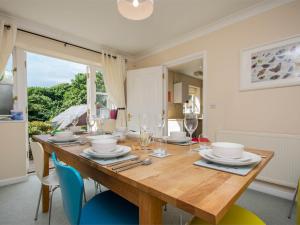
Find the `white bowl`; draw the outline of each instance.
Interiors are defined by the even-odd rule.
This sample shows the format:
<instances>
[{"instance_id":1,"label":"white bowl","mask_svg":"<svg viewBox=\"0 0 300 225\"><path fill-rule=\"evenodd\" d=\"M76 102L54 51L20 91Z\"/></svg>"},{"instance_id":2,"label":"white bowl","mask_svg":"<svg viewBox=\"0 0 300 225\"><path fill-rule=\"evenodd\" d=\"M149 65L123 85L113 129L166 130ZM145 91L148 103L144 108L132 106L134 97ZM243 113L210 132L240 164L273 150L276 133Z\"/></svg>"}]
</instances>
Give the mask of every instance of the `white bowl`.
<instances>
[{"instance_id":1,"label":"white bowl","mask_svg":"<svg viewBox=\"0 0 300 225\"><path fill-rule=\"evenodd\" d=\"M69 131L62 131L55 133L55 136L59 138L69 138L73 136L73 132Z\"/></svg>"},{"instance_id":2,"label":"white bowl","mask_svg":"<svg viewBox=\"0 0 300 225\"><path fill-rule=\"evenodd\" d=\"M125 134L121 132L115 132L112 134L117 140L122 141L124 141L126 138Z\"/></svg>"},{"instance_id":3,"label":"white bowl","mask_svg":"<svg viewBox=\"0 0 300 225\"><path fill-rule=\"evenodd\" d=\"M182 139L186 137L186 132L185 132L173 131L175 132L170 132L170 135L171 139Z\"/></svg>"},{"instance_id":4,"label":"white bowl","mask_svg":"<svg viewBox=\"0 0 300 225\"><path fill-rule=\"evenodd\" d=\"M112 135L97 135L95 136L87 136L86 138L90 141L102 140L107 139L114 139L116 138Z\"/></svg>"},{"instance_id":5,"label":"white bowl","mask_svg":"<svg viewBox=\"0 0 300 225\"><path fill-rule=\"evenodd\" d=\"M95 140L91 142L92 148L95 152L102 153L107 153L111 152L115 150L117 145L117 140L113 139L105 139L101 140Z\"/></svg>"},{"instance_id":6,"label":"white bowl","mask_svg":"<svg viewBox=\"0 0 300 225\"><path fill-rule=\"evenodd\" d=\"M236 158L240 158L243 156L244 146L240 144L235 143L223 142L216 142L211 144L212 148L212 153L218 157L235 159Z\"/></svg>"}]
</instances>

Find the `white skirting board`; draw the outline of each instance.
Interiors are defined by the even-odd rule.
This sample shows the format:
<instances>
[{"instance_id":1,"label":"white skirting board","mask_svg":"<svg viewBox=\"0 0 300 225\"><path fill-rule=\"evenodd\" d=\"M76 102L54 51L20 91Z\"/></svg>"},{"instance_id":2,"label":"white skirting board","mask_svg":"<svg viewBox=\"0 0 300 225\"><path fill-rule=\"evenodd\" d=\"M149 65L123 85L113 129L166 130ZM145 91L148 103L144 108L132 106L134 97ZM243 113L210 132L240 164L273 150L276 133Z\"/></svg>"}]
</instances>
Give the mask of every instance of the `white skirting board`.
<instances>
[{"instance_id":1,"label":"white skirting board","mask_svg":"<svg viewBox=\"0 0 300 225\"><path fill-rule=\"evenodd\" d=\"M0 180L0 187L6 186L8 185L15 184L20 182L24 182L24 181L28 180L28 176L26 175L27 176L17 177L11 178Z\"/></svg>"}]
</instances>

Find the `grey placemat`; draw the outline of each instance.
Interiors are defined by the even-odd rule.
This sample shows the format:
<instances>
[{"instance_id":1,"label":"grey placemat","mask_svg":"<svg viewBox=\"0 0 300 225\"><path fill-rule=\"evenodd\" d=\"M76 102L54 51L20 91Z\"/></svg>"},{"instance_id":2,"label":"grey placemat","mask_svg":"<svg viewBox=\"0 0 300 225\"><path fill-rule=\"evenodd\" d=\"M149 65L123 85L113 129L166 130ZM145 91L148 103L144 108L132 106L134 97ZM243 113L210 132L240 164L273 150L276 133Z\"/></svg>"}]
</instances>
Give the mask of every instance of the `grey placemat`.
<instances>
[{"instance_id":1,"label":"grey placemat","mask_svg":"<svg viewBox=\"0 0 300 225\"><path fill-rule=\"evenodd\" d=\"M258 163L249 165L247 166L230 166L218 164L211 162L208 161L204 159L202 159L200 160L195 162L194 165L200 166L213 169L218 170L235 174L244 176L248 174Z\"/></svg>"},{"instance_id":2,"label":"grey placemat","mask_svg":"<svg viewBox=\"0 0 300 225\"><path fill-rule=\"evenodd\" d=\"M138 156L136 155L129 154L129 155L118 157L117 158L103 159L94 158L84 153L81 153L80 155L93 161L103 166L108 165L114 163L130 160L138 158Z\"/></svg>"}]
</instances>

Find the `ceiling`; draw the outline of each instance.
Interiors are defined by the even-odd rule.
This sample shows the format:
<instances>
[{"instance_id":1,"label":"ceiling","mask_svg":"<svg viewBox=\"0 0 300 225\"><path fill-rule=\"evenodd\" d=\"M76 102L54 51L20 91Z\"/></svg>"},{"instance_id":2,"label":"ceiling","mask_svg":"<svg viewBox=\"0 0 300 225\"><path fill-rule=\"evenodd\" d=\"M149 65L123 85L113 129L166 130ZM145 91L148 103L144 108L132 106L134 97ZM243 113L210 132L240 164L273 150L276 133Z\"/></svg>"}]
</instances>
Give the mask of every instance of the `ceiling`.
<instances>
[{"instance_id":1,"label":"ceiling","mask_svg":"<svg viewBox=\"0 0 300 225\"><path fill-rule=\"evenodd\" d=\"M194 77L198 79L203 79L203 77L202 75L200 76L195 75L195 72L202 71L203 71L203 61L200 59L196 59L198 60L195 60L185 63L174 66L172 66L168 68L169 70L184 74L190 76Z\"/></svg>"},{"instance_id":2,"label":"ceiling","mask_svg":"<svg viewBox=\"0 0 300 225\"><path fill-rule=\"evenodd\" d=\"M262 4L263 0L155 0L154 12L151 17L143 21L131 21L124 18L118 13L116 4L117 0L23 0L0 0L0 13L18 18L21 21L28 21L54 29L91 42L96 44L118 50L133 56L141 54L152 48L166 44L172 40L202 27L204 27L232 14L258 4Z\"/></svg>"}]
</instances>

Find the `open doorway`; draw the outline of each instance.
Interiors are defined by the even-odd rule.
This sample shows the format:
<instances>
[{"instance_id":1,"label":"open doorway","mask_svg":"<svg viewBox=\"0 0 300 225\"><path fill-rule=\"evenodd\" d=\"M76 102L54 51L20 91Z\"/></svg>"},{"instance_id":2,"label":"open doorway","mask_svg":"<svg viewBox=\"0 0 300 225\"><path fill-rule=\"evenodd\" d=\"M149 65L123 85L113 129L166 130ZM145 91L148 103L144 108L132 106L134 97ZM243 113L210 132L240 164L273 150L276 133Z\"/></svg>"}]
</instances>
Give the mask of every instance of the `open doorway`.
<instances>
[{"instance_id":1,"label":"open doorway","mask_svg":"<svg viewBox=\"0 0 300 225\"><path fill-rule=\"evenodd\" d=\"M28 130L29 139L32 135L47 134L53 130L53 120L57 117L66 112L69 112L69 117L72 118L72 113L77 115L80 119L87 110L87 66L85 65L66 60L47 56L30 52L26 52L27 72L27 108ZM28 174L35 171L32 154L29 146L29 159ZM65 118L65 120L69 120L69 118ZM82 115L78 116L80 112Z\"/></svg>"},{"instance_id":2,"label":"open doorway","mask_svg":"<svg viewBox=\"0 0 300 225\"><path fill-rule=\"evenodd\" d=\"M168 121L167 125L168 131L168 135L173 131L185 131L184 124L184 114L186 110L191 110L197 114L198 114L198 127L192 136L197 137L202 136L206 136L205 122L206 118L205 109L205 88L204 86L206 82L204 81L206 72L205 67L205 59L204 54L188 57L176 60L166 64L166 71L168 75L167 86L167 101L168 103L166 108L168 117Z\"/></svg>"}]
</instances>

